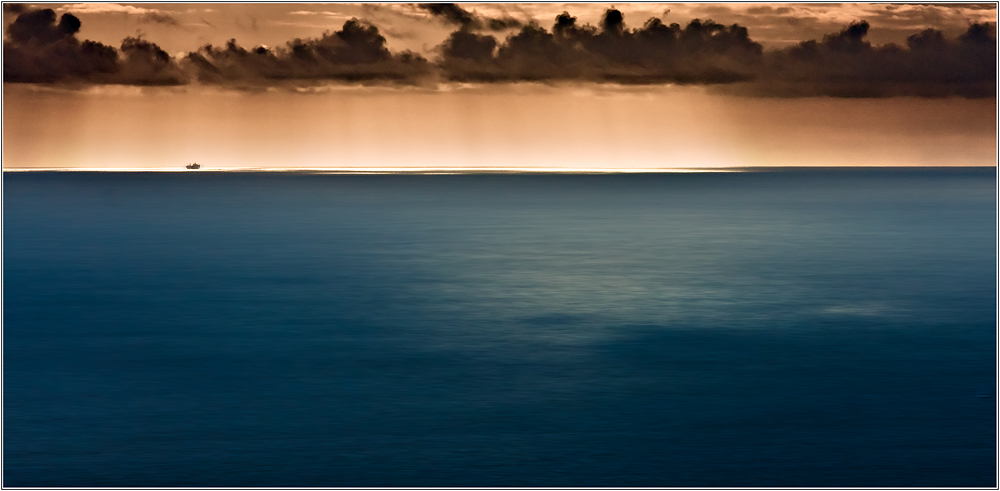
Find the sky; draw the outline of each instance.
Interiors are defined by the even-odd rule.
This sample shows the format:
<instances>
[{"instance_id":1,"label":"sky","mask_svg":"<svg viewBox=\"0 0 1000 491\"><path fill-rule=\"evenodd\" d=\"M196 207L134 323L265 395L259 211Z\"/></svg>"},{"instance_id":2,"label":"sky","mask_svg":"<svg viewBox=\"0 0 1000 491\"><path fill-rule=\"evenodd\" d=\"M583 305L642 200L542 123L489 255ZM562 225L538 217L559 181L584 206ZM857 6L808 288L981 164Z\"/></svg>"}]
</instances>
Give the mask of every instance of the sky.
<instances>
[{"instance_id":1,"label":"sky","mask_svg":"<svg viewBox=\"0 0 1000 491\"><path fill-rule=\"evenodd\" d=\"M207 168L453 168L628 169L783 166L996 166L996 4L940 4L646 3L438 4L154 3L4 4L3 169L36 168L179 169L193 161Z\"/></svg>"}]
</instances>

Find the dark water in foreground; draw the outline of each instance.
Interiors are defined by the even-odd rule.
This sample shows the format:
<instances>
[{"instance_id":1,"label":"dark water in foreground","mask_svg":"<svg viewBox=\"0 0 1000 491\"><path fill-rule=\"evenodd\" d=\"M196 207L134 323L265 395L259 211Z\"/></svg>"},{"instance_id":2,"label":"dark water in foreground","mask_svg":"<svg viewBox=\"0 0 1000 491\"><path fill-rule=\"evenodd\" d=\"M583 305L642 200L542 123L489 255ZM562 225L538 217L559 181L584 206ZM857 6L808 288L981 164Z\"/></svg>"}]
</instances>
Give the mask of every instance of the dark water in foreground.
<instances>
[{"instance_id":1,"label":"dark water in foreground","mask_svg":"<svg viewBox=\"0 0 1000 491\"><path fill-rule=\"evenodd\" d=\"M4 486L995 486L995 170L909 170L812 170L731 174L602 175L398 175L19 173L4 174Z\"/></svg>"}]
</instances>

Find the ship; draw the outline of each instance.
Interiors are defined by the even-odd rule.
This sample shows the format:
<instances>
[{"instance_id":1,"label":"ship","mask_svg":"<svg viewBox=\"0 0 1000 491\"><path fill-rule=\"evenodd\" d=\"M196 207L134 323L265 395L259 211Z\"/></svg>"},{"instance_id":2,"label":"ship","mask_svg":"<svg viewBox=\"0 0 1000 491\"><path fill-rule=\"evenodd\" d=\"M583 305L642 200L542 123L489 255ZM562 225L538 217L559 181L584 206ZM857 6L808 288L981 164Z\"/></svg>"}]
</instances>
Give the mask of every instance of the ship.
<instances>
[{"instance_id":1,"label":"ship","mask_svg":"<svg viewBox=\"0 0 1000 491\"><path fill-rule=\"evenodd\" d=\"M185 166L188 169L200 169L200 165L196 163L192 163Z\"/></svg>"}]
</instances>

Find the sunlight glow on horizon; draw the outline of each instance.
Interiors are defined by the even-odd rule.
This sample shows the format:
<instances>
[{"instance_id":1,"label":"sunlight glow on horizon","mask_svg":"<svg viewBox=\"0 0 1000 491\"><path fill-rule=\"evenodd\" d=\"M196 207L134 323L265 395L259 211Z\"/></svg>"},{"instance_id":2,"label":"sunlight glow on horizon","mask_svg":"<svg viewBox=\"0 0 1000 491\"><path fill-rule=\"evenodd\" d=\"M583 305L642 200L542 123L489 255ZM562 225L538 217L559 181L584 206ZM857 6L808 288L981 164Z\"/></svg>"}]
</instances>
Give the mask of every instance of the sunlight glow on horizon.
<instances>
[{"instance_id":1,"label":"sunlight glow on horizon","mask_svg":"<svg viewBox=\"0 0 1000 491\"><path fill-rule=\"evenodd\" d=\"M684 168L573 168L553 167L549 168L521 167L439 167L435 168L417 167L351 167L335 168L309 167L303 168L281 167L224 167L192 169L171 167L167 168L125 167L120 168L108 167L100 168L66 167L23 167L21 168L5 168L3 172L176 172L199 173L252 172L275 172L329 174L446 174L507 173L601 173L693 173L716 172L743 172L746 168L698 168L694 167Z\"/></svg>"},{"instance_id":2,"label":"sunlight glow on horizon","mask_svg":"<svg viewBox=\"0 0 1000 491\"><path fill-rule=\"evenodd\" d=\"M671 87L644 90L586 86L550 87L541 85L470 88L440 93L378 88L315 94L266 93L262 94L159 90L75 92L40 91L4 84L4 169L184 170L186 163L199 162L205 170L269 169L392 172L512 171L517 172L657 172L661 169L726 169L759 167L996 166L995 101L955 99L751 99L713 94L699 88Z\"/></svg>"}]
</instances>

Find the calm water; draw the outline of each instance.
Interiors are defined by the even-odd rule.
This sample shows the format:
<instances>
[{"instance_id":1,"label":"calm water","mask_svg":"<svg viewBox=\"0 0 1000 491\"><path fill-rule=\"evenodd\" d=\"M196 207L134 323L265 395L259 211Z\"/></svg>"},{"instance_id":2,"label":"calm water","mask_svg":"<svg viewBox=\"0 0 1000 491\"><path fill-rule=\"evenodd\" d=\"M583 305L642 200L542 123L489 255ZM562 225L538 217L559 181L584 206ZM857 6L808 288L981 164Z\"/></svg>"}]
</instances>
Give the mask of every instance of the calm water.
<instances>
[{"instance_id":1,"label":"calm water","mask_svg":"<svg viewBox=\"0 0 1000 491\"><path fill-rule=\"evenodd\" d=\"M8 173L3 175L4 329L4 486L995 486L996 178L992 170L810 170L729 174L594 175L349 175L173 173Z\"/></svg>"}]
</instances>

